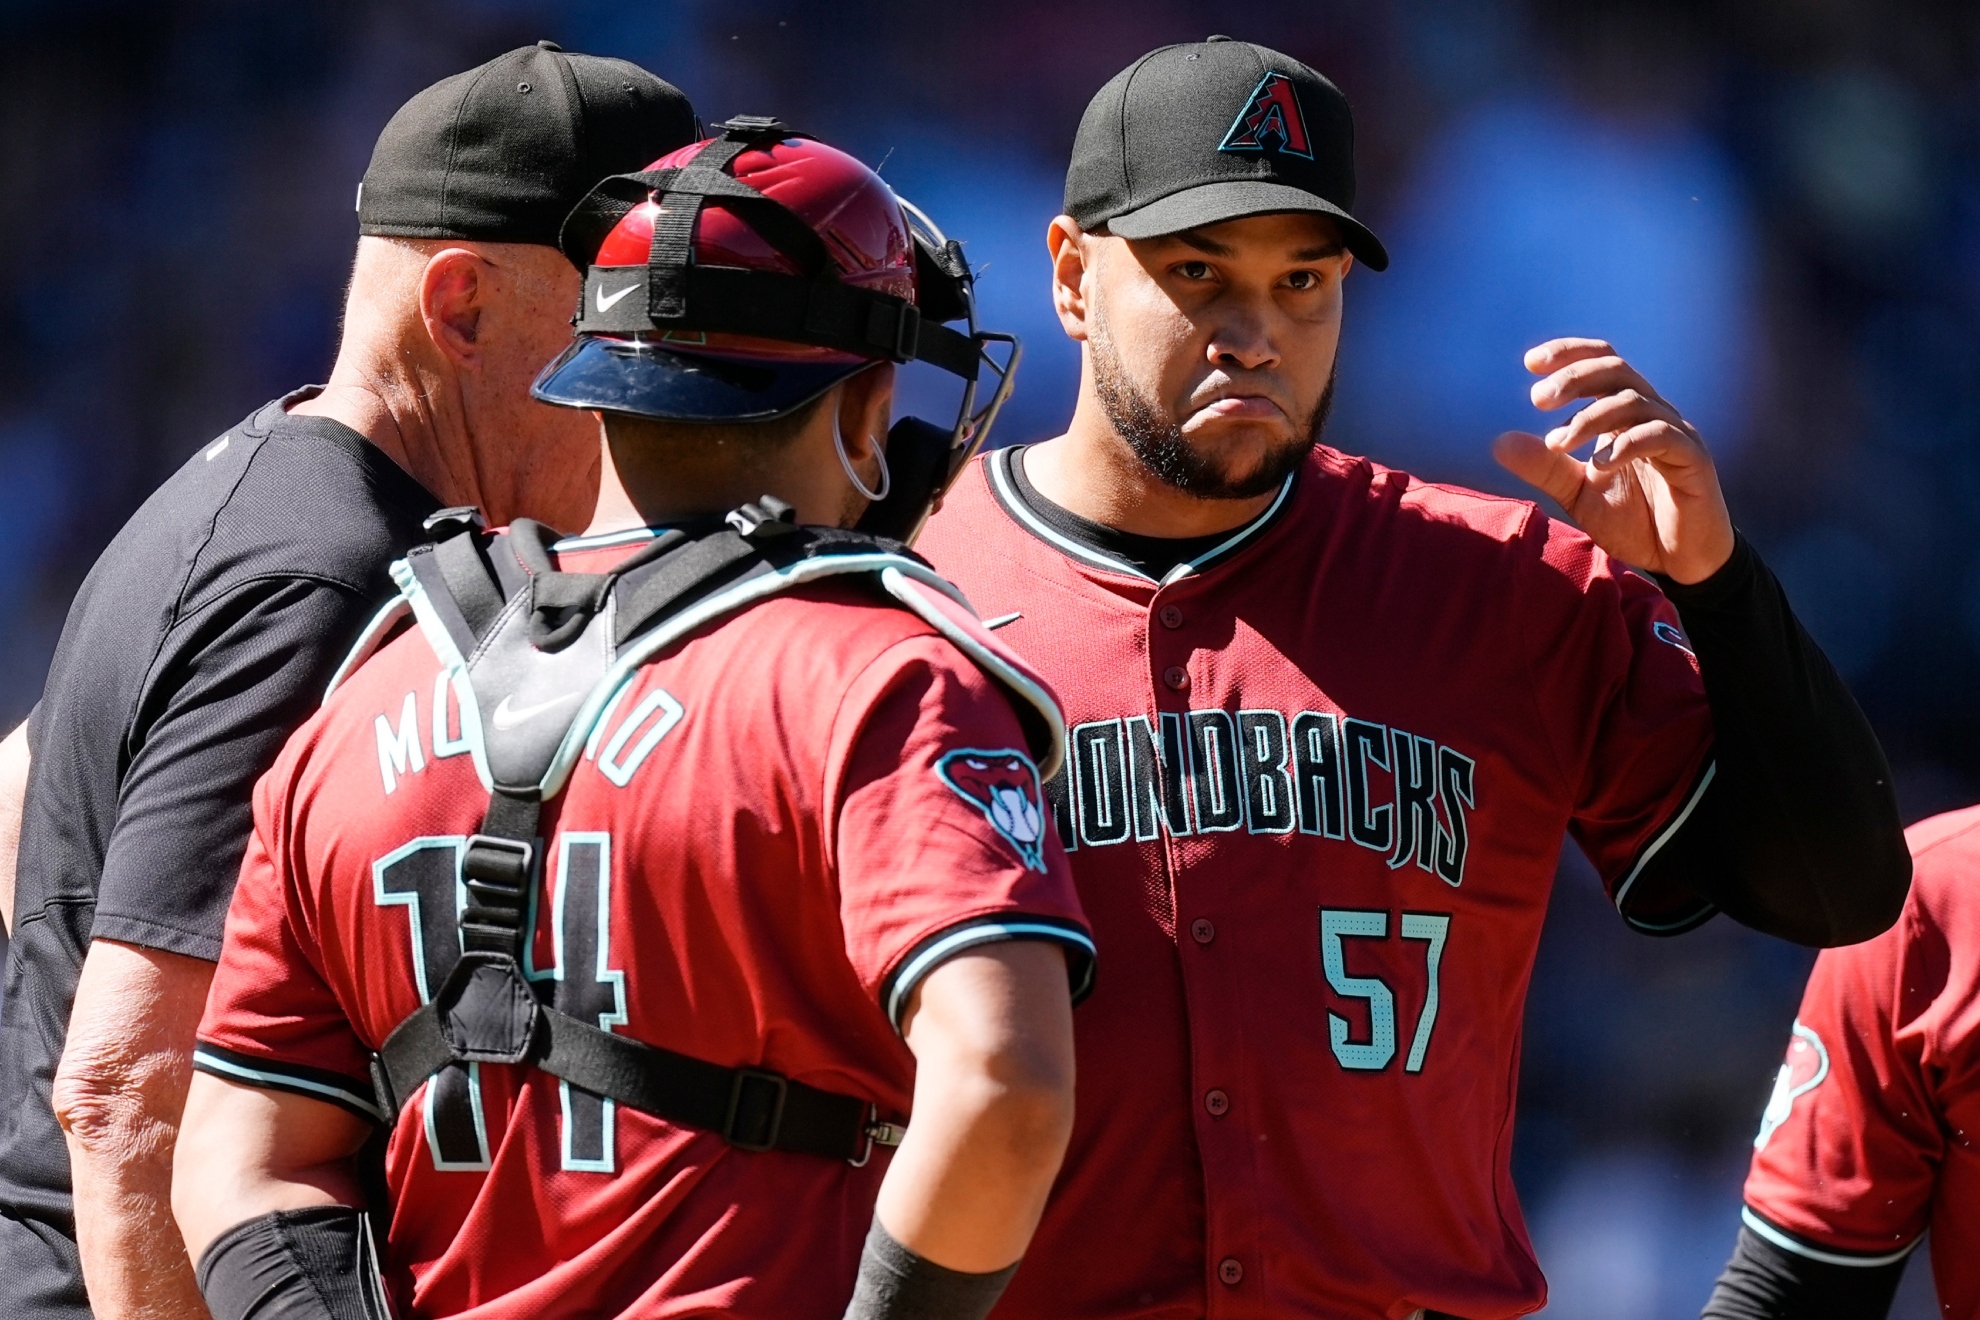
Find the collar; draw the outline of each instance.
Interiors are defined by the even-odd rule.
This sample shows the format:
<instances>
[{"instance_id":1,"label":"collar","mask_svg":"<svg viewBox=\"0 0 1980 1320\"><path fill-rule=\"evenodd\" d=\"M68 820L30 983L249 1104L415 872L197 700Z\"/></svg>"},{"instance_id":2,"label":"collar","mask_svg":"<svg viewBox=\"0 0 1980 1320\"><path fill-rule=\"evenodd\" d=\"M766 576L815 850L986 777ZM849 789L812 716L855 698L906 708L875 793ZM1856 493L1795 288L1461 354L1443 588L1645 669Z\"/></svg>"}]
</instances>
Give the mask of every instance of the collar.
<instances>
[{"instance_id":1,"label":"collar","mask_svg":"<svg viewBox=\"0 0 1980 1320\"><path fill-rule=\"evenodd\" d=\"M1033 512L1019 492L1012 472L1013 449L997 449L986 458L986 473L994 499L1018 525L1069 558L1101 570L1164 586L1204 571L1237 554L1266 531L1288 505L1298 473L1289 474L1273 501L1261 514L1200 555L1179 564L1158 581L1134 565L1091 544L1068 535L1048 525Z\"/></svg>"}]
</instances>

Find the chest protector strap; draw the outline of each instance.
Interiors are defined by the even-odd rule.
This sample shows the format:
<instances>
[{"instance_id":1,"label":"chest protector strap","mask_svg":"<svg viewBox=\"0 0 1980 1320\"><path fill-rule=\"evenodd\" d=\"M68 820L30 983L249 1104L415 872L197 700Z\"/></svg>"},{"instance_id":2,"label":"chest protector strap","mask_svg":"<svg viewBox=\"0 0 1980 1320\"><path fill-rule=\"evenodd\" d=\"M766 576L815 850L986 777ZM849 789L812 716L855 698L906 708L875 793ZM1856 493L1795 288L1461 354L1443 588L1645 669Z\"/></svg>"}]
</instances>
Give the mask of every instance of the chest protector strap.
<instances>
[{"instance_id":1,"label":"chest protector strap","mask_svg":"<svg viewBox=\"0 0 1980 1320\"><path fill-rule=\"evenodd\" d=\"M494 538L471 530L414 551L392 568L402 597L445 667L459 713L460 733L491 796L481 827L466 843L460 867L468 899L460 917L461 954L431 999L394 1028L371 1063L378 1103L390 1122L419 1086L443 1067L472 1062L530 1064L587 1091L677 1124L715 1132L740 1149L796 1151L864 1164L874 1145L897 1145L905 1130L856 1097L820 1090L761 1069L720 1066L602 1030L546 1004L521 970L540 859L539 817L581 758L596 757L601 729L641 666L674 642L784 591L824 577L862 575L880 586L883 599L919 614L1011 691L1044 776L1054 773L1064 751L1064 724L1049 694L990 643L956 589L896 544L854 532L795 527L788 506L768 497L703 526L665 531L603 575L558 572L549 558L550 532L524 519ZM349 673L388 631L389 607L339 674Z\"/></svg>"}]
</instances>

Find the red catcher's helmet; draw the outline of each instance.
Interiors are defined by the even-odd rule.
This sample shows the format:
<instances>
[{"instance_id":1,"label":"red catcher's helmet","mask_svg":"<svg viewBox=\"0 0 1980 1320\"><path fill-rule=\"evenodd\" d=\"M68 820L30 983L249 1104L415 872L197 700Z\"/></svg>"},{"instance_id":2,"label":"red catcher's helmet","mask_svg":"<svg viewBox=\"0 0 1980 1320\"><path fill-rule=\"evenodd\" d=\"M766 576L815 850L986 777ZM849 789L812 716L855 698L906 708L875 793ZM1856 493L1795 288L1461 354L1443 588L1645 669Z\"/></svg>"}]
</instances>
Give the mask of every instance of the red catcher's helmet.
<instances>
[{"instance_id":1,"label":"red catcher's helmet","mask_svg":"<svg viewBox=\"0 0 1980 1320\"><path fill-rule=\"evenodd\" d=\"M984 438L1010 387L1019 349L1013 337L976 329L970 273L960 250L857 159L771 120L744 118L723 125L724 135L676 151L642 172L606 179L565 223L566 251L596 248L576 323L578 338L538 379L532 393L547 403L692 423L758 422L785 416L876 361L926 362L962 379L965 388L955 424L941 429L906 418L891 431L886 453L896 488L875 528L906 539ZM977 379L985 365L998 377L988 406L976 408ZM984 349L993 341L1010 346L1002 366ZM967 331L949 330L944 321L967 321Z\"/></svg>"}]
</instances>

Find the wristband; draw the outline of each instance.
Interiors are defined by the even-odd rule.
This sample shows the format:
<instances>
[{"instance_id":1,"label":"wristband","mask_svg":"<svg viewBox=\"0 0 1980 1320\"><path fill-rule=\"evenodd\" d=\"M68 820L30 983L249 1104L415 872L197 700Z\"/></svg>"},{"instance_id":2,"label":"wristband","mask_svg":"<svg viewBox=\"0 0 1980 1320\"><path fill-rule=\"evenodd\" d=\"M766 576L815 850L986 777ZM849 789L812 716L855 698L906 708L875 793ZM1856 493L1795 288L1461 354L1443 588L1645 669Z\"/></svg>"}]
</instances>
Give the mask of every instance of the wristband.
<instances>
[{"instance_id":1,"label":"wristband","mask_svg":"<svg viewBox=\"0 0 1980 1320\"><path fill-rule=\"evenodd\" d=\"M984 1320L1018 1269L1017 1262L999 1271L977 1274L958 1272L928 1261L894 1239L875 1215L864 1247L854 1294L844 1320Z\"/></svg>"}]
</instances>

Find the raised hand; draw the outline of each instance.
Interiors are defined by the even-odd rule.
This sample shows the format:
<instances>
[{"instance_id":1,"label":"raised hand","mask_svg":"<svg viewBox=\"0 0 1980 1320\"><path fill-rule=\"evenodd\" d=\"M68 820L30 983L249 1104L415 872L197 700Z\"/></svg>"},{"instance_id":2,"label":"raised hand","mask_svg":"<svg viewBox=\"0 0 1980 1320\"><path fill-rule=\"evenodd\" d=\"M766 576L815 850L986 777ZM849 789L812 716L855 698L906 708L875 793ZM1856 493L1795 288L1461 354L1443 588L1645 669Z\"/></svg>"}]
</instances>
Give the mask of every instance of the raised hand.
<instances>
[{"instance_id":1,"label":"raised hand","mask_svg":"<svg viewBox=\"0 0 1980 1320\"><path fill-rule=\"evenodd\" d=\"M1543 378L1530 388L1534 406L1551 411L1580 399L1595 400L1544 437L1514 430L1498 436L1492 450L1500 464L1556 501L1570 518L1612 557L1687 584L1704 580L1726 563L1735 545L1734 530L1713 462L1697 430L1605 341L1562 337L1529 349L1523 360L1528 370ZM1574 451L1592 442L1597 446L1587 460L1575 458Z\"/></svg>"}]
</instances>

